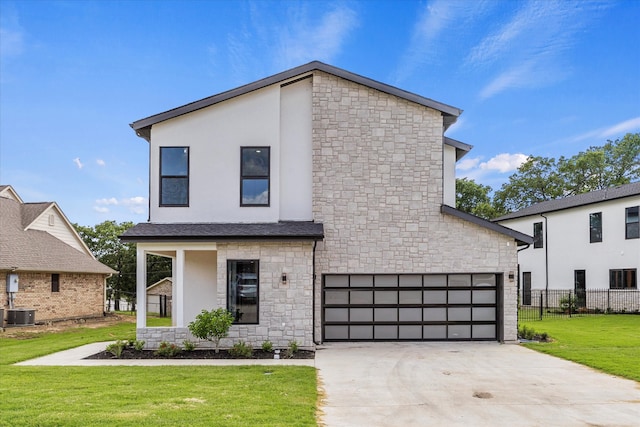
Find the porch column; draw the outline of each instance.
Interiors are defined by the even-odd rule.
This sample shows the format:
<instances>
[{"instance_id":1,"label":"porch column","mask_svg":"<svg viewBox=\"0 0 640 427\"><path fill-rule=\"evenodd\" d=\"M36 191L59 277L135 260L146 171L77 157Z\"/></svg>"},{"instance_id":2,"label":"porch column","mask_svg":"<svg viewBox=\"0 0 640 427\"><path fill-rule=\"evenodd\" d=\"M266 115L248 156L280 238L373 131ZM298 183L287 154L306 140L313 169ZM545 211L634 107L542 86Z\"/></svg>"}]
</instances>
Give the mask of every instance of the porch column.
<instances>
[{"instance_id":1,"label":"porch column","mask_svg":"<svg viewBox=\"0 0 640 427\"><path fill-rule=\"evenodd\" d=\"M136 246L136 279L137 309L136 324L137 328L145 328L146 326L147 307L146 288L146 251L138 246Z\"/></svg>"},{"instance_id":2,"label":"porch column","mask_svg":"<svg viewBox=\"0 0 640 427\"><path fill-rule=\"evenodd\" d=\"M184 314L184 279L185 257L185 253L184 249L178 249L176 252L176 266L174 274L175 280L175 292L174 300L175 298L176 328L185 327Z\"/></svg>"}]
</instances>

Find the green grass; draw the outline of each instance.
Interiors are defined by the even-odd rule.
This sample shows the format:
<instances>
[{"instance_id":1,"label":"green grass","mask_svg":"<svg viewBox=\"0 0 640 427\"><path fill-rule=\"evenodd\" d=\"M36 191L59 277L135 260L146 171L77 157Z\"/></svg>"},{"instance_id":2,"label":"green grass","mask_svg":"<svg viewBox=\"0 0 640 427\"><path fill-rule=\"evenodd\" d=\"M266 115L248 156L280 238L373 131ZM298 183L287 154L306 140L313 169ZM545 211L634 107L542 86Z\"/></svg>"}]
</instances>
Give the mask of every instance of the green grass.
<instances>
[{"instance_id":1,"label":"green grass","mask_svg":"<svg viewBox=\"0 0 640 427\"><path fill-rule=\"evenodd\" d=\"M15 362L29 359L92 342L134 338L136 324L124 322L113 326L92 329L80 327L57 333L24 334L17 338L0 337L0 426L91 426L95 425L134 426L186 425L193 426L314 426L317 397L315 368L310 367L282 366L245 366L229 367L195 366L131 367L126 366L94 367L58 367L12 366Z\"/></svg>"},{"instance_id":2,"label":"green grass","mask_svg":"<svg viewBox=\"0 0 640 427\"><path fill-rule=\"evenodd\" d=\"M591 316L564 318L551 318L540 321L521 321L520 326L525 325L539 333L547 332L554 341L549 343L528 343L523 345L531 349L580 363L608 373L631 379L640 382L640 364L638 360L640 353L640 315L599 315Z\"/></svg>"}]
</instances>

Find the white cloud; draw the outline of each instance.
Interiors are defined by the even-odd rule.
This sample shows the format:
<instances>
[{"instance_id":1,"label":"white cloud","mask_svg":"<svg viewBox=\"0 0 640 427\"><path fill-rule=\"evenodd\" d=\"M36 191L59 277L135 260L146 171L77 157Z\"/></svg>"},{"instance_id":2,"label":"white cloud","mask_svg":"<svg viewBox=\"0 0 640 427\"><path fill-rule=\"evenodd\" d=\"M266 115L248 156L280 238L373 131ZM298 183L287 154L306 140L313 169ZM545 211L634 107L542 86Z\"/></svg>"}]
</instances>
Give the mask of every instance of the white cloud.
<instances>
[{"instance_id":1,"label":"white cloud","mask_svg":"<svg viewBox=\"0 0 640 427\"><path fill-rule=\"evenodd\" d=\"M479 157L475 158L465 158L457 163L456 165L456 169L459 170L464 171L469 170L475 168L479 165L481 159L482 158Z\"/></svg>"},{"instance_id":2,"label":"white cloud","mask_svg":"<svg viewBox=\"0 0 640 427\"><path fill-rule=\"evenodd\" d=\"M73 159L74 164L76 165L78 169L82 169L84 165L81 162L79 158L80 157L77 157Z\"/></svg>"},{"instance_id":3,"label":"white cloud","mask_svg":"<svg viewBox=\"0 0 640 427\"><path fill-rule=\"evenodd\" d=\"M109 213L109 209L105 207L98 206L94 206L93 209L96 212L104 214L105 213Z\"/></svg>"},{"instance_id":4,"label":"white cloud","mask_svg":"<svg viewBox=\"0 0 640 427\"><path fill-rule=\"evenodd\" d=\"M607 4L597 1L570 1L532 1L516 3L521 6L511 19L501 25L472 49L466 60L467 64L475 67L491 65L502 71L481 90L480 97L486 99L506 90L516 88L536 88L549 85L567 78L571 71L564 59L567 53L574 45L579 33L598 13Z\"/></svg>"},{"instance_id":5,"label":"white cloud","mask_svg":"<svg viewBox=\"0 0 640 427\"><path fill-rule=\"evenodd\" d=\"M243 197L243 203L250 204L267 204L269 200L268 199L268 191L266 191L260 194L259 194L252 198Z\"/></svg>"},{"instance_id":6,"label":"white cloud","mask_svg":"<svg viewBox=\"0 0 640 427\"><path fill-rule=\"evenodd\" d=\"M577 142L589 139L604 139L614 137L621 137L630 132L640 131L640 117L636 117L607 127L595 129L560 141L558 142Z\"/></svg>"},{"instance_id":7,"label":"white cloud","mask_svg":"<svg viewBox=\"0 0 640 427\"><path fill-rule=\"evenodd\" d=\"M105 161L101 159L97 159L96 161L97 165L101 166L105 166L106 165Z\"/></svg>"},{"instance_id":8,"label":"white cloud","mask_svg":"<svg viewBox=\"0 0 640 427\"><path fill-rule=\"evenodd\" d=\"M96 204L101 205L118 205L119 203L117 199L112 197L113 198L104 198L96 200Z\"/></svg>"},{"instance_id":9,"label":"white cloud","mask_svg":"<svg viewBox=\"0 0 640 427\"><path fill-rule=\"evenodd\" d=\"M509 154L511 153L502 153L493 157L484 163L481 157L471 158L465 158L456 164L456 170L464 172L463 175L470 178L478 178L488 173L497 172L502 173L513 172L519 168L529 157L521 153Z\"/></svg>"},{"instance_id":10,"label":"white cloud","mask_svg":"<svg viewBox=\"0 0 640 427\"><path fill-rule=\"evenodd\" d=\"M483 170L497 171L503 173L516 171L529 157L520 153L513 154L505 153L501 153L487 161L479 164L479 168Z\"/></svg>"}]
</instances>

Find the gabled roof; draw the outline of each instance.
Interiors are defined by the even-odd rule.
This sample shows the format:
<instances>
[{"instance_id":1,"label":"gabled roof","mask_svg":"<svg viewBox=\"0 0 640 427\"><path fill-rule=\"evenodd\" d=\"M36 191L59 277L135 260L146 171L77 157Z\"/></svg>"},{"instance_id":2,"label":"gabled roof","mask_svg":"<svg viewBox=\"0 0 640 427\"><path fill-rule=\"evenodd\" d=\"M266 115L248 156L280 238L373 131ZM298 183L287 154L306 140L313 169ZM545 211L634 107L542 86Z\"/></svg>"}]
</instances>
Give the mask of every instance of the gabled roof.
<instances>
[{"instance_id":1,"label":"gabled roof","mask_svg":"<svg viewBox=\"0 0 640 427\"><path fill-rule=\"evenodd\" d=\"M24 204L16 200L3 197L0 197L0 246L0 270L11 270L15 268L19 271L35 271L65 273L87 273L110 274L117 272L96 260L91 256L72 247L45 231L23 228L23 218L29 218L33 216L33 212L23 213Z\"/></svg>"},{"instance_id":2,"label":"gabled roof","mask_svg":"<svg viewBox=\"0 0 640 427\"><path fill-rule=\"evenodd\" d=\"M629 197L640 196L640 182L636 182L623 185L576 195L559 199L541 202L515 212L491 220L495 222L551 212L613 200Z\"/></svg>"},{"instance_id":3,"label":"gabled roof","mask_svg":"<svg viewBox=\"0 0 640 427\"><path fill-rule=\"evenodd\" d=\"M37 203L24 203L21 210L22 222L22 226L26 229L31 224L51 206L55 203L52 202L41 202Z\"/></svg>"},{"instance_id":4,"label":"gabled roof","mask_svg":"<svg viewBox=\"0 0 640 427\"><path fill-rule=\"evenodd\" d=\"M462 110L457 108L362 76L318 61L311 62L234 89L193 102L134 122L130 126L135 130L137 135L149 141L151 128L154 124L180 116L256 90L294 78L317 70L387 93L442 112L444 119L445 130L456 121Z\"/></svg>"},{"instance_id":5,"label":"gabled roof","mask_svg":"<svg viewBox=\"0 0 640 427\"><path fill-rule=\"evenodd\" d=\"M147 291L151 290L156 287L163 283L168 282L172 283L172 277L165 277L156 282L152 284L147 287Z\"/></svg>"},{"instance_id":6,"label":"gabled roof","mask_svg":"<svg viewBox=\"0 0 640 427\"><path fill-rule=\"evenodd\" d=\"M460 160L463 157L473 148L473 146L451 138L444 136L444 144L454 147L456 150L456 161Z\"/></svg>"},{"instance_id":7,"label":"gabled roof","mask_svg":"<svg viewBox=\"0 0 640 427\"><path fill-rule=\"evenodd\" d=\"M454 216L482 227L505 235L511 237L516 241L518 245L525 245L534 243L532 237L514 230L462 211L446 205L441 205L441 212L447 214Z\"/></svg>"},{"instance_id":8,"label":"gabled roof","mask_svg":"<svg viewBox=\"0 0 640 427\"><path fill-rule=\"evenodd\" d=\"M133 242L156 241L233 240L322 240L324 237L323 224L313 222L301 221L299 222L254 223L140 223L129 229L119 238L124 241Z\"/></svg>"},{"instance_id":9,"label":"gabled roof","mask_svg":"<svg viewBox=\"0 0 640 427\"><path fill-rule=\"evenodd\" d=\"M19 202L22 202L22 200L15 190L9 185L0 185L0 197L4 197L16 200Z\"/></svg>"}]
</instances>

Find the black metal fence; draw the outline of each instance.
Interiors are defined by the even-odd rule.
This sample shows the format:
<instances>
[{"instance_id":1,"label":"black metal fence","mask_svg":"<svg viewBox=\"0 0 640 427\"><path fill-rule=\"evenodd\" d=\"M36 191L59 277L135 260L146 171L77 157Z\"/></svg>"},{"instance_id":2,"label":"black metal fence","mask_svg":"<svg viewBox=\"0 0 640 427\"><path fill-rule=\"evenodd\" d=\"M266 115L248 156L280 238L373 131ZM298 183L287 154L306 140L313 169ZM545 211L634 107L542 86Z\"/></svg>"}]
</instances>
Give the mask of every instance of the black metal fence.
<instances>
[{"instance_id":1,"label":"black metal fence","mask_svg":"<svg viewBox=\"0 0 640 427\"><path fill-rule=\"evenodd\" d=\"M518 318L525 321L542 320L546 317L581 316L597 314L616 313L640 314L640 290L634 289L619 290L615 289L601 289L584 291L562 290L534 290L527 292L521 291L519 297Z\"/></svg>"}]
</instances>

